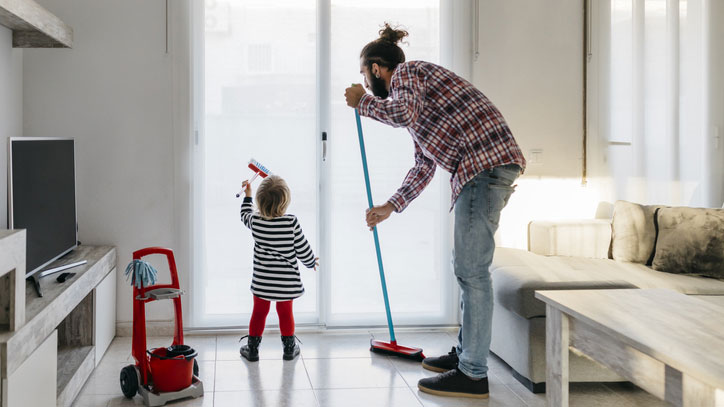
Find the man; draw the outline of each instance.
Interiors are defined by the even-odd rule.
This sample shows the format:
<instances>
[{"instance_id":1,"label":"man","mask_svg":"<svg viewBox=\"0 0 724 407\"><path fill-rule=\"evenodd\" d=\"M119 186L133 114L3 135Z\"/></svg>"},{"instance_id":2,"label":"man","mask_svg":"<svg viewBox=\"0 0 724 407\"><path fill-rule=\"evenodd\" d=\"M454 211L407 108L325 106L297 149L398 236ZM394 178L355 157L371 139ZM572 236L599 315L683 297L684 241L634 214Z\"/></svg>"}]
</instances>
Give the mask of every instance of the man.
<instances>
[{"instance_id":1,"label":"man","mask_svg":"<svg viewBox=\"0 0 724 407\"><path fill-rule=\"evenodd\" d=\"M439 395L488 398L487 361L490 345L493 305L493 296L489 270L495 249L494 234L498 227L500 215L514 189L513 183L525 167L525 159L502 115L486 96L471 84L443 67L423 61L405 62L404 53L398 44L408 33L385 24L379 38L366 45L360 54L360 64L366 88L371 90L374 96L367 94L361 85L355 85L345 90L347 105L358 109L360 114L392 126L408 128L414 142L415 165L408 173L399 189L386 203L368 210L366 214L367 225L371 228L388 218L394 212L402 212L422 191L432 179L437 165L451 173L452 205L455 212L454 239L454 271L461 290L462 322L458 337L458 344L445 356L425 358L423 368L441 373L436 376L419 380L418 386L421 391Z\"/></svg>"}]
</instances>

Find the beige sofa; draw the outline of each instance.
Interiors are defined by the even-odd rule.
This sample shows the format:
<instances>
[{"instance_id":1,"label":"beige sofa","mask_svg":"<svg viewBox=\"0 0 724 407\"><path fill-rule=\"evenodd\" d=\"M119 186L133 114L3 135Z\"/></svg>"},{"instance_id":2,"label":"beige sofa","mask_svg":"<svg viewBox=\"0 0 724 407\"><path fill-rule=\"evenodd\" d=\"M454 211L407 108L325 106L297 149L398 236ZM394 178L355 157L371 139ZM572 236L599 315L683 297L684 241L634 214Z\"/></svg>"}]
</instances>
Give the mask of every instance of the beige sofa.
<instances>
[{"instance_id":1,"label":"beige sofa","mask_svg":"<svg viewBox=\"0 0 724 407\"><path fill-rule=\"evenodd\" d=\"M643 264L613 260L610 256L612 241L612 220L586 220L563 222L530 222L528 232L528 251L508 248L497 248L491 269L495 298L491 350L513 368L515 377L530 390L537 393L545 391L545 305L534 297L534 291L542 289L558 289L565 290L588 289L655 288L667 288L724 305L724 281L711 278L661 272ZM609 370L584 357L570 353L570 382L603 382L624 380Z\"/></svg>"}]
</instances>

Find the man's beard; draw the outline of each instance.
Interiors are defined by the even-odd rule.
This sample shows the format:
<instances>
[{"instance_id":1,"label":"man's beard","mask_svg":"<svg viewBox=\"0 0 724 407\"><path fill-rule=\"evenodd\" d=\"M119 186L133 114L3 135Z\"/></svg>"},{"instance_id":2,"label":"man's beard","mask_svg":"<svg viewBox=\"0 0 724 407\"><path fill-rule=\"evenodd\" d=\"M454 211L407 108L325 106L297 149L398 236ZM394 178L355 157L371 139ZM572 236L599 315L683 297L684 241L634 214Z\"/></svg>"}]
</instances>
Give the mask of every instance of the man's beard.
<instances>
[{"instance_id":1,"label":"man's beard","mask_svg":"<svg viewBox=\"0 0 724 407\"><path fill-rule=\"evenodd\" d=\"M371 85L371 90L374 96L381 97L379 98L385 99L389 96L389 92L386 88L385 81L380 78L372 77L370 87Z\"/></svg>"}]
</instances>

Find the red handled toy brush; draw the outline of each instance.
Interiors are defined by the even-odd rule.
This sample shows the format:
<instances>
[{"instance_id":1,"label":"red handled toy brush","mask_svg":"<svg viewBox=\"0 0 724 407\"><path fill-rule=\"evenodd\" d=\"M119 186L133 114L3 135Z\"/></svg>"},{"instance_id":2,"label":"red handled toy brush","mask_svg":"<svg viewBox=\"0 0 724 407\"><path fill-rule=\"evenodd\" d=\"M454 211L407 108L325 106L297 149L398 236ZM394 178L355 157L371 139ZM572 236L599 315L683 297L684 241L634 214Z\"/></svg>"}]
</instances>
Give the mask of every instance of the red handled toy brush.
<instances>
[{"instance_id":1,"label":"red handled toy brush","mask_svg":"<svg viewBox=\"0 0 724 407\"><path fill-rule=\"evenodd\" d=\"M270 171L264 166L260 163L252 158L249 162L248 167L255 173L252 177L248 182L249 185L255 180L257 176L262 176L260 177L265 178L270 175L271 175L271 171ZM236 198L240 197L243 192L243 190L236 194Z\"/></svg>"},{"instance_id":2,"label":"red handled toy brush","mask_svg":"<svg viewBox=\"0 0 724 407\"><path fill-rule=\"evenodd\" d=\"M421 348L409 347L398 345L395 337L387 291L382 260L379 240L377 230L375 225L373 232L382 289L390 337L390 341L388 342L370 339L370 351L419 361L422 361L425 357ZM355 113L359 141L369 207L372 210L373 204L365 150L360 117L356 108Z\"/></svg>"}]
</instances>

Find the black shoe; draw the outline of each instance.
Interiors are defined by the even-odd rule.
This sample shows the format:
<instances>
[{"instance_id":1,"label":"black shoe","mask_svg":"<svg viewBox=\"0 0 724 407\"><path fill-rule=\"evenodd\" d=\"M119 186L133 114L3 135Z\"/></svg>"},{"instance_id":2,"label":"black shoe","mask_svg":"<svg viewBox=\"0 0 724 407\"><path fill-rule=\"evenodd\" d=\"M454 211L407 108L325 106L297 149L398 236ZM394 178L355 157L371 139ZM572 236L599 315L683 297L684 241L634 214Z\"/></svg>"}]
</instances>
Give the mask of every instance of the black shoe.
<instances>
[{"instance_id":1,"label":"black shoe","mask_svg":"<svg viewBox=\"0 0 724 407\"><path fill-rule=\"evenodd\" d=\"M299 339L294 335L290 336L280 336L283 344L283 360L292 360L297 357L300 353L300 348L296 342Z\"/></svg>"},{"instance_id":2,"label":"black shoe","mask_svg":"<svg viewBox=\"0 0 724 407\"><path fill-rule=\"evenodd\" d=\"M437 357L429 357L425 358L422 362L422 367L428 370L436 372L445 372L456 368L458 364L458 358L456 350L456 347L453 346L450 352L446 355L441 356Z\"/></svg>"},{"instance_id":3,"label":"black shoe","mask_svg":"<svg viewBox=\"0 0 724 407\"><path fill-rule=\"evenodd\" d=\"M488 398L489 394L488 383L488 377L479 380L475 380L468 377L456 368L433 377L425 378L418 381L418 388L423 392L440 396L455 397L482 398Z\"/></svg>"},{"instance_id":4,"label":"black shoe","mask_svg":"<svg viewBox=\"0 0 724 407\"><path fill-rule=\"evenodd\" d=\"M245 358L250 361L254 362L259 360L258 348L261 341L262 337L258 336L250 336L246 335L239 339L249 338L247 340L247 345L242 346L240 349L240 354Z\"/></svg>"}]
</instances>

